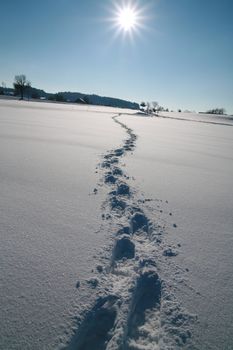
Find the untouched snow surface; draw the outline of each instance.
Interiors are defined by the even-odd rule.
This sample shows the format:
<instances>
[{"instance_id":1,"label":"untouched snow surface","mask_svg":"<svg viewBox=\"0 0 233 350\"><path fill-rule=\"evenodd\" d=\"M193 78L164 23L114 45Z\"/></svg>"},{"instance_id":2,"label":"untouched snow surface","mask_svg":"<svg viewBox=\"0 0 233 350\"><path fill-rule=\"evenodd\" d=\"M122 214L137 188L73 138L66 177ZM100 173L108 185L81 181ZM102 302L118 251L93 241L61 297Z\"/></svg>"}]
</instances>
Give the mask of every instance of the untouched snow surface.
<instances>
[{"instance_id":1,"label":"untouched snow surface","mask_svg":"<svg viewBox=\"0 0 233 350\"><path fill-rule=\"evenodd\" d=\"M232 120L215 120L203 115L165 114L159 118L144 117L131 111L100 107L92 107L58 104L0 101L1 183L0 191L1 229L1 333L0 349L122 350L217 349L232 349L232 227L232 214L233 196L231 182L233 173L232 148Z\"/></svg>"}]
</instances>

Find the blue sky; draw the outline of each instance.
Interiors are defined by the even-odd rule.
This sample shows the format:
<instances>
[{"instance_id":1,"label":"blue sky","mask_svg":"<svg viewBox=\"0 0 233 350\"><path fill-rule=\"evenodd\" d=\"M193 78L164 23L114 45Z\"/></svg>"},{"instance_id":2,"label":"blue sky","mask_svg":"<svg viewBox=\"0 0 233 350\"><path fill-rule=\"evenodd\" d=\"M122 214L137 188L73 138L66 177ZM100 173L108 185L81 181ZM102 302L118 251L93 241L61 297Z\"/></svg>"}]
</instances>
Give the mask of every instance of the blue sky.
<instances>
[{"instance_id":1,"label":"blue sky","mask_svg":"<svg viewBox=\"0 0 233 350\"><path fill-rule=\"evenodd\" d=\"M123 6L130 2L103 0L12 0L10 1L1 1L0 12L0 80L11 86L16 74L24 73L35 87L41 88L49 92L62 91L76 91L116 97L137 101L158 101L161 105L174 109L205 110L212 107L225 107L228 113L233 113L233 0L145 0L131 1L141 12L140 24L143 26L131 36L122 34L117 36L118 30L110 20L115 14L116 4Z\"/></svg>"}]
</instances>

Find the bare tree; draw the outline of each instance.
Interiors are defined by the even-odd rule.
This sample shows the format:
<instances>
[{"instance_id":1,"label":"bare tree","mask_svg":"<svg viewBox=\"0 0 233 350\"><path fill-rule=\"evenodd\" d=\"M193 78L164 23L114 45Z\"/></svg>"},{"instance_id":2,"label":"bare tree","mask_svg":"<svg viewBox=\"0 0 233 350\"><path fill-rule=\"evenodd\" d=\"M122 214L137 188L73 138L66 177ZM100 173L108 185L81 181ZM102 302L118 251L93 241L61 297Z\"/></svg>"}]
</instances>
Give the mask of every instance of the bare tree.
<instances>
[{"instance_id":1,"label":"bare tree","mask_svg":"<svg viewBox=\"0 0 233 350\"><path fill-rule=\"evenodd\" d=\"M2 86L0 86L0 95L4 95L6 86L5 82L2 82Z\"/></svg>"},{"instance_id":2,"label":"bare tree","mask_svg":"<svg viewBox=\"0 0 233 350\"><path fill-rule=\"evenodd\" d=\"M214 109L209 110L205 113L210 114L215 114L222 115L226 114L226 110L223 108L216 108Z\"/></svg>"},{"instance_id":3,"label":"bare tree","mask_svg":"<svg viewBox=\"0 0 233 350\"><path fill-rule=\"evenodd\" d=\"M146 106L146 104L143 100L140 104L141 109L144 109Z\"/></svg>"},{"instance_id":4,"label":"bare tree","mask_svg":"<svg viewBox=\"0 0 233 350\"><path fill-rule=\"evenodd\" d=\"M15 90L16 94L20 94L20 99L23 99L25 91L30 89L31 85L31 83L26 79L26 75L22 74L20 75L16 75L15 78L13 85Z\"/></svg>"},{"instance_id":5,"label":"bare tree","mask_svg":"<svg viewBox=\"0 0 233 350\"><path fill-rule=\"evenodd\" d=\"M157 109L158 112L164 111L164 107L160 106L158 106Z\"/></svg>"},{"instance_id":6,"label":"bare tree","mask_svg":"<svg viewBox=\"0 0 233 350\"><path fill-rule=\"evenodd\" d=\"M151 107L150 102L147 102L146 105L146 110L148 114L151 112Z\"/></svg>"},{"instance_id":7,"label":"bare tree","mask_svg":"<svg viewBox=\"0 0 233 350\"><path fill-rule=\"evenodd\" d=\"M153 101L152 104L154 113L155 112L156 112L158 108L158 102L157 101Z\"/></svg>"}]
</instances>

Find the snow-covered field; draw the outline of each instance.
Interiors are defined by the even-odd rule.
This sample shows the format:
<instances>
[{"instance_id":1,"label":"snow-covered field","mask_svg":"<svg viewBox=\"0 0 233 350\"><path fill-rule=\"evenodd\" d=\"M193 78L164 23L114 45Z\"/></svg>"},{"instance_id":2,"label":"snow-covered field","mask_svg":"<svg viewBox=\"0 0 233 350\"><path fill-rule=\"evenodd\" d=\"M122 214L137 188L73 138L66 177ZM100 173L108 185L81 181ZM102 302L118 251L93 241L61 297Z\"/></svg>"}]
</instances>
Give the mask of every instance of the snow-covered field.
<instances>
[{"instance_id":1,"label":"snow-covered field","mask_svg":"<svg viewBox=\"0 0 233 350\"><path fill-rule=\"evenodd\" d=\"M129 349L216 349L227 350L233 348L232 328L233 320L233 271L232 256L233 248L232 229L233 187L231 183L233 176L233 122L229 119L190 114L165 114L159 118L144 117L131 111L110 108L0 100L0 227L1 233L0 244L1 292L0 349L124 350Z\"/></svg>"},{"instance_id":2,"label":"snow-covered field","mask_svg":"<svg viewBox=\"0 0 233 350\"><path fill-rule=\"evenodd\" d=\"M148 197L155 199L160 199L158 216L165 228L165 241L179 253L172 260L173 268L162 263L161 270L162 277L171 281L176 295L186 309L198 315L198 322L193 329L193 340L198 349L205 349L228 350L233 349L233 233L233 188L232 184L233 174L233 119L226 117L195 114L171 113L165 113L159 118L132 118L128 117L120 118L139 135L135 152L133 157L127 160L127 172L134 175L138 188Z\"/></svg>"}]
</instances>

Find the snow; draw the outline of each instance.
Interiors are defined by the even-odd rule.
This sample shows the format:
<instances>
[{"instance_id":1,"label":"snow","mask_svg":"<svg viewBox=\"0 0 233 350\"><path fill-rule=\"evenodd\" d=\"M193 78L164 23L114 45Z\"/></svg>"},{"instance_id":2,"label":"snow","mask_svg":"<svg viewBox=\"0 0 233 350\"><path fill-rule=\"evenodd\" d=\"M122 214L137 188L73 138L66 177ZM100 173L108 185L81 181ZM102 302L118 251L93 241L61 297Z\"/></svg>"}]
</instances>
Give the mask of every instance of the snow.
<instances>
[{"instance_id":1,"label":"snow","mask_svg":"<svg viewBox=\"0 0 233 350\"><path fill-rule=\"evenodd\" d=\"M230 349L232 345L232 247L232 207L233 201L231 181L233 173L232 144L232 119L186 113L165 113L160 117L150 118L133 111L102 107L0 100L0 150L1 164L0 173L1 249L1 334L0 347L4 349L128 350L137 349Z\"/></svg>"},{"instance_id":2,"label":"snow","mask_svg":"<svg viewBox=\"0 0 233 350\"><path fill-rule=\"evenodd\" d=\"M84 107L15 101L0 101L0 157L1 161L0 174L1 183L0 190L1 234L0 254L1 264L1 319L0 324L1 334L0 349L56 349L64 332L72 333L73 319L78 305L88 303L93 293L85 287L85 280L92 277L92 270L95 266L93 255L98 255L106 239L106 230L99 231L101 222L101 210L100 203L104 198L104 191L96 196L93 191L98 181L98 173L95 173L99 156L113 145L117 146L125 134L111 119L113 109L102 108L103 113L99 113L100 107L90 108L91 112ZM81 281L80 289L76 289L77 280Z\"/></svg>"},{"instance_id":3,"label":"snow","mask_svg":"<svg viewBox=\"0 0 233 350\"><path fill-rule=\"evenodd\" d=\"M155 220L160 221L165 227L167 244L178 250L179 254L173 258L173 262L176 266L172 268L162 263L161 272L162 277L169 280L173 274L176 295L187 310L198 315L198 322L193 329L193 338L195 346L199 349L231 349L233 345L233 302L233 267L232 262L233 242L232 238L233 220L233 188L232 184L233 172L233 121L226 117L204 115L176 113L164 113L162 118L133 118L128 116L120 117L120 120L127 124L139 136L133 158L125 159L127 172L134 175L136 186L143 192L145 197L160 199L159 203L150 204L157 212ZM178 273L178 267L189 270L180 273L179 280L175 281L175 277Z\"/></svg>"}]
</instances>

